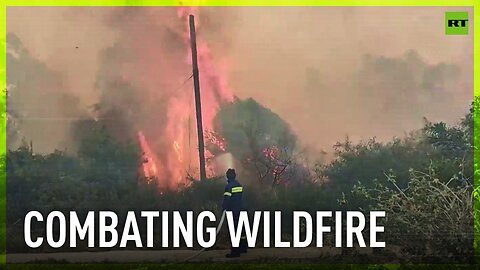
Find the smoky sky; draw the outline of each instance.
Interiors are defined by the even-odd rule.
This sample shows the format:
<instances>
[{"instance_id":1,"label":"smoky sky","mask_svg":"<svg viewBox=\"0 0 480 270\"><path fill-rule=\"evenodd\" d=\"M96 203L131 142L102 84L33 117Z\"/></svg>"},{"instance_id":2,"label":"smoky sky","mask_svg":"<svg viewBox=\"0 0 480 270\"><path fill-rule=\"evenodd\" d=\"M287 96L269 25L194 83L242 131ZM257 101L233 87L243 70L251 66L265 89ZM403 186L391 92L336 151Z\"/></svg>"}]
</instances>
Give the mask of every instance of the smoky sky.
<instances>
[{"instance_id":1,"label":"smoky sky","mask_svg":"<svg viewBox=\"0 0 480 270\"><path fill-rule=\"evenodd\" d=\"M242 99L251 97L280 116L288 123L303 145L315 151L330 150L332 145L346 136L356 140L374 137L384 140L403 135L422 126L424 118L434 121L456 122L466 113L473 96L473 35L459 36L446 36L444 32L444 11L466 11L473 14L473 9L465 7L208 7L199 7L198 11L198 35L209 45L214 63L224 71L234 95ZM175 7L7 7L7 42L11 47L13 42L21 45L29 61L15 59L10 49L6 83L16 85L11 91L23 92L12 102L20 115L42 111L32 102L47 86L48 107L55 107L55 117L92 117L92 106L100 101L123 104L136 103L136 107L130 104L130 121L142 126L149 126L151 121L162 118L162 94L157 95L152 89L175 89L192 71L185 61L187 55L180 35L183 25ZM70 135L68 123L57 126L50 136L37 134L41 129L38 122L34 125L24 123L24 137L36 139L44 152L54 148L63 148ZM75 101L75 110L58 105L62 96ZM126 97L117 91L112 95L105 95L118 88L113 84L102 84L113 80L122 84ZM27 69L32 74L43 72L45 76L18 76ZM473 26L473 15L468 25Z\"/></svg>"}]
</instances>

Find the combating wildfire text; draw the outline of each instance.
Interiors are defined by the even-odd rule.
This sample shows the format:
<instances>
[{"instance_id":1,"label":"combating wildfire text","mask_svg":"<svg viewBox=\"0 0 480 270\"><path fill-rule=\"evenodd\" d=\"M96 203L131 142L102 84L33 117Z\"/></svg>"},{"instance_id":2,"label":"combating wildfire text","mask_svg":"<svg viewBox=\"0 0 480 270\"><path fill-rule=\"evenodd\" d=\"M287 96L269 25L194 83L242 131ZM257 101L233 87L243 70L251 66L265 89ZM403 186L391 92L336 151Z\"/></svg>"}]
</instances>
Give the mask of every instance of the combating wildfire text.
<instances>
[{"instance_id":1,"label":"combating wildfire text","mask_svg":"<svg viewBox=\"0 0 480 270\"><path fill-rule=\"evenodd\" d=\"M86 242L90 248L134 247L141 248L161 247L165 248L194 247L194 238L199 246L206 248L214 246L221 224L213 212L207 211L202 211L195 216L193 210L182 213L175 211L143 211L139 212L129 211L122 221L115 212L109 211L88 212L86 216L80 219L75 211L71 211L66 215L59 211L54 211L45 216L37 211L29 211L25 217L24 222L24 239L27 246L31 248L38 248L44 245L54 248L60 248L66 245L72 248L77 247L78 240ZM385 218L385 211L371 211L367 218L364 213L357 211L317 211L313 215L305 211L295 211L291 213L292 219L287 221L282 215L282 211L255 211L252 216L242 210L240 214L236 229L232 212L226 211L226 223L232 245L238 248L242 234L246 236L249 247L259 246L280 248L293 247L298 248L310 246L323 247L327 234L333 234L335 247L367 247L367 241L369 247L385 247L385 242L379 241L379 234L384 233L384 227L380 225L379 218ZM288 241L282 238L283 230L282 225L291 228L292 240ZM363 234L369 234L366 239Z\"/></svg>"}]
</instances>

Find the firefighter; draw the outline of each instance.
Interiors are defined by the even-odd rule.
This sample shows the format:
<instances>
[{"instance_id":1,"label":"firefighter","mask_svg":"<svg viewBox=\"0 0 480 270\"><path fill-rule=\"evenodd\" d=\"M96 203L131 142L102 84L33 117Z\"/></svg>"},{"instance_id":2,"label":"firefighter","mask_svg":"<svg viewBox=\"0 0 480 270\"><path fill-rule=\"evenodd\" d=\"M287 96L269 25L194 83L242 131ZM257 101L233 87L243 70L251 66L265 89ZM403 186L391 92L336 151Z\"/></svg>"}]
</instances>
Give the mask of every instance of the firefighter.
<instances>
[{"instance_id":1,"label":"firefighter","mask_svg":"<svg viewBox=\"0 0 480 270\"><path fill-rule=\"evenodd\" d=\"M236 173L234 169L228 169L226 173L227 183L224 193L223 206L222 204L223 210L232 211L234 223L236 229L238 225L239 216L240 212L243 208L242 203L243 189L242 185L236 180ZM247 243L245 235L242 233L239 247L235 248L232 245L231 252L225 256L229 258L239 257L241 253L247 253Z\"/></svg>"}]
</instances>

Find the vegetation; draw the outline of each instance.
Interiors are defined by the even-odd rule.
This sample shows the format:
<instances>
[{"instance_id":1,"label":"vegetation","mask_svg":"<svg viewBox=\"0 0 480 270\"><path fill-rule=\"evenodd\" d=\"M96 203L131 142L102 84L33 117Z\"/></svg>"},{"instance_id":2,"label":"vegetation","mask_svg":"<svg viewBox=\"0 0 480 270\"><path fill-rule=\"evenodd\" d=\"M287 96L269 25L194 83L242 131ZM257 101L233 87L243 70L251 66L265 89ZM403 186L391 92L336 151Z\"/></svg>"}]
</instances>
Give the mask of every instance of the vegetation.
<instances>
[{"instance_id":1,"label":"vegetation","mask_svg":"<svg viewBox=\"0 0 480 270\"><path fill-rule=\"evenodd\" d=\"M279 181L275 174L276 166L287 164L290 171L295 167L295 154L286 150L272 163L267 163L254 154L265 146L271 147L276 146L275 142L283 142L282 149L294 148L295 137L283 128L280 118L272 122L278 137L266 137L262 117L252 118L256 120L255 130L244 125L244 133L231 132L235 128L225 125L224 139L238 141L238 149L230 149L238 156L246 158L249 154L257 157L248 169L259 178L247 185L246 209L278 209L286 211L301 209L306 211L354 209L369 210L374 209L387 211L386 228L386 240L402 249L398 256L438 257L456 262L467 261L473 250L473 225L478 233L480 227L479 218L473 219L473 204L479 202L479 189L474 187L474 172L477 177L480 169L472 161L477 150L474 146L474 128L473 114L479 110L480 99L476 98L469 113L455 126L425 121L425 127L404 138L396 138L389 142L380 142L374 139L355 144L348 139L335 145L336 158L327 164L318 164L313 173L302 174L308 181L297 182L293 185L287 181ZM124 140L120 141L111 136L105 127L93 124L79 139L77 154L72 156L60 150L47 155L34 154L27 142L17 149L8 151L6 158L8 186L7 192L8 210L8 230L15 232L22 229L22 219L28 211L35 209L44 212L56 210L83 212L98 209L110 209L120 212L138 209L193 210L197 211L206 209L219 212L224 182L220 179L203 182L195 182L187 188L180 191L159 193L156 187L138 182L141 157L137 144ZM9 238L9 251L22 250L23 240ZM262 178L258 165L269 175ZM250 100L243 106L254 108ZM255 137L261 136L263 140L249 138L249 134ZM266 112L261 112L266 117L275 117ZM475 240L475 247L479 247L479 242ZM268 178L267 185L261 185Z\"/></svg>"}]
</instances>

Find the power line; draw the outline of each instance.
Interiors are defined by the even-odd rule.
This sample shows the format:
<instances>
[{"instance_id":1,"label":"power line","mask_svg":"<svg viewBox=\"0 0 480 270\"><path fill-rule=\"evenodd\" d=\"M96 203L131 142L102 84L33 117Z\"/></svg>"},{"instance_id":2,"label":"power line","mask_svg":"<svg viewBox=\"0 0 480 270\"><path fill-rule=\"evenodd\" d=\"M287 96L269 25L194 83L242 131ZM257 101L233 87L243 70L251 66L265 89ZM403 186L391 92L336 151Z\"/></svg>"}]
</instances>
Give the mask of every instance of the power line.
<instances>
[{"instance_id":1,"label":"power line","mask_svg":"<svg viewBox=\"0 0 480 270\"><path fill-rule=\"evenodd\" d=\"M179 87L174 90L175 92L181 89L193 76L193 74L191 74L190 77L187 78Z\"/></svg>"}]
</instances>

